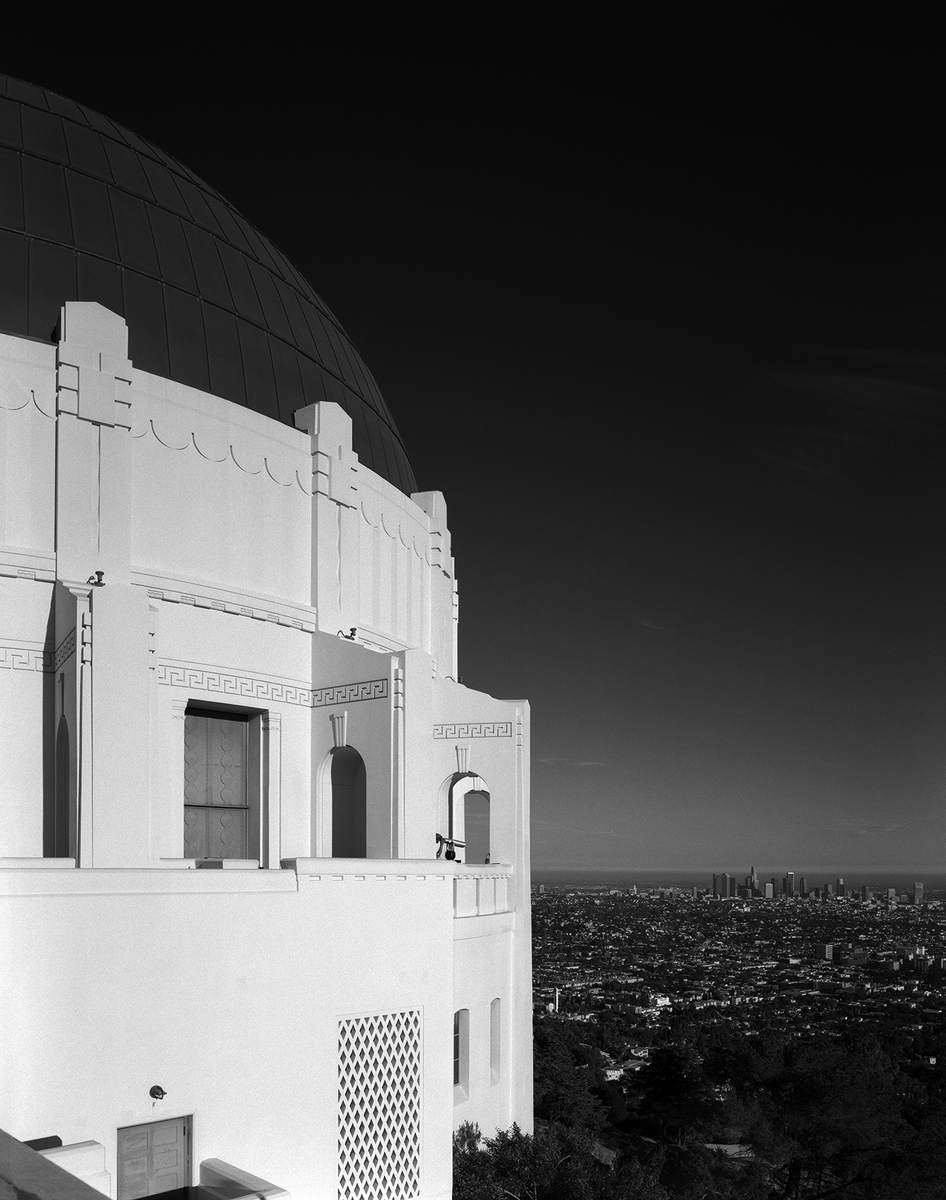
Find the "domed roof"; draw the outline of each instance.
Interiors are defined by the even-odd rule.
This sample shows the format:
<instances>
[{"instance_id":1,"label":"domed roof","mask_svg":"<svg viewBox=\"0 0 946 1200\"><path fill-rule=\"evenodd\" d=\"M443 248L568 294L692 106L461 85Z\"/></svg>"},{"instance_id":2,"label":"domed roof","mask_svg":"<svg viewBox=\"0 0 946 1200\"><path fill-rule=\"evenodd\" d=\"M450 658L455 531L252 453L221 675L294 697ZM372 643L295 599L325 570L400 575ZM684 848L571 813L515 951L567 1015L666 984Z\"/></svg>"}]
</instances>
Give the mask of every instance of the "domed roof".
<instances>
[{"instance_id":1,"label":"domed roof","mask_svg":"<svg viewBox=\"0 0 946 1200\"><path fill-rule=\"evenodd\" d=\"M0 74L0 331L50 340L64 300L97 301L128 321L130 359L141 369L210 392L291 425L294 410L325 399L339 403L352 417L354 449L364 464L408 494L417 488L405 447L375 381L334 315L284 255L214 190L168 154L100 114L45 89Z\"/></svg>"}]
</instances>

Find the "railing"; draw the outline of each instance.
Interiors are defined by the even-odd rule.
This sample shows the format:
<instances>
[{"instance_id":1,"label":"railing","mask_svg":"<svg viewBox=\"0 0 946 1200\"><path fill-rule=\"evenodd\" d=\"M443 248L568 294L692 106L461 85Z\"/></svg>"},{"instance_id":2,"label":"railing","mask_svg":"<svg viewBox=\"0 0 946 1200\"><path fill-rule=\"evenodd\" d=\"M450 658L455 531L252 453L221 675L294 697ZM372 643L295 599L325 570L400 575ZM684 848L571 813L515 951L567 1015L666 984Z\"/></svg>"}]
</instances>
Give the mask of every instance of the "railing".
<instances>
[{"instance_id":1,"label":"railing","mask_svg":"<svg viewBox=\"0 0 946 1200\"><path fill-rule=\"evenodd\" d=\"M511 865L501 863L469 864L443 859L360 859L323 857L282 860L283 869L293 869L297 875L322 880L344 880L401 879L416 878L453 880L453 914L456 918L488 915L514 911L515 905Z\"/></svg>"},{"instance_id":2,"label":"railing","mask_svg":"<svg viewBox=\"0 0 946 1200\"><path fill-rule=\"evenodd\" d=\"M453 905L455 918L489 915L511 911L515 908L511 883L511 868L504 864L492 864L474 865L455 865Z\"/></svg>"}]
</instances>

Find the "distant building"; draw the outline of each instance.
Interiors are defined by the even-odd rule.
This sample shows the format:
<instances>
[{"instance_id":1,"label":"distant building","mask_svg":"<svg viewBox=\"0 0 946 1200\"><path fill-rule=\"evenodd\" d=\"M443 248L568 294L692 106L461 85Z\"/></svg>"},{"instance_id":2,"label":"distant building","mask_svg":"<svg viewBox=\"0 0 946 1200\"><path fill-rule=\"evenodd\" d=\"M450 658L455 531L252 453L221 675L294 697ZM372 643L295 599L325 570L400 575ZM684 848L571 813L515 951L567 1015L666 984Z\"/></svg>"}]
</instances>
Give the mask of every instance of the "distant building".
<instances>
[{"instance_id":1,"label":"distant building","mask_svg":"<svg viewBox=\"0 0 946 1200\"><path fill-rule=\"evenodd\" d=\"M912 894L912 903L915 905L919 905L923 903L923 882L914 882Z\"/></svg>"}]
</instances>

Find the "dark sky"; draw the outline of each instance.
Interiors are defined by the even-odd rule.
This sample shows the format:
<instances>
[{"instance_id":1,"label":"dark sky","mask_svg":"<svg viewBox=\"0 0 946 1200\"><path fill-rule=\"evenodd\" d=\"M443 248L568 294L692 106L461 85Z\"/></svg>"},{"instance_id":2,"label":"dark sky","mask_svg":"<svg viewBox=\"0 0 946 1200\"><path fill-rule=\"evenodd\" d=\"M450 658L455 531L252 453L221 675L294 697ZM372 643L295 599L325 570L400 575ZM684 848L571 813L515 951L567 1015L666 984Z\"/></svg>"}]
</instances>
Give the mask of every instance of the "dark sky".
<instances>
[{"instance_id":1,"label":"dark sky","mask_svg":"<svg viewBox=\"0 0 946 1200\"><path fill-rule=\"evenodd\" d=\"M545 27L513 36L467 9L450 30L423 22L326 28L295 50L292 31L258 35L240 58L158 37L149 54L81 56L66 70L14 55L3 68L97 108L163 146L220 190L295 261L339 317L375 374L404 437L421 487L445 492L459 576L461 673L467 684L503 697L529 697L533 713L533 856L536 867L666 867L740 870L942 869L946 856L946 654L943 547L946 365L943 79L935 27L880 6L776 4L693 10L668 5L650 23Z\"/></svg>"}]
</instances>

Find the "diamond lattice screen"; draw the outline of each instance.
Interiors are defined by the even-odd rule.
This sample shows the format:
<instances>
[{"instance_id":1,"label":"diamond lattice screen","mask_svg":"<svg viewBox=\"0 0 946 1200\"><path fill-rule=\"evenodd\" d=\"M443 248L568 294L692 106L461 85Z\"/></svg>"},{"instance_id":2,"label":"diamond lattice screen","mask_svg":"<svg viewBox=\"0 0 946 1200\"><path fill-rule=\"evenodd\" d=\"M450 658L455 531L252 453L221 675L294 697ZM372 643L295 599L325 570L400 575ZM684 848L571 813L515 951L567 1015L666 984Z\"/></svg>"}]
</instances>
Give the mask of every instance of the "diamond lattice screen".
<instances>
[{"instance_id":1,"label":"diamond lattice screen","mask_svg":"<svg viewBox=\"0 0 946 1200\"><path fill-rule=\"evenodd\" d=\"M419 1009L343 1020L339 1024L338 1094L339 1146L339 1200L412 1200L420 1194L421 1017Z\"/></svg>"}]
</instances>

